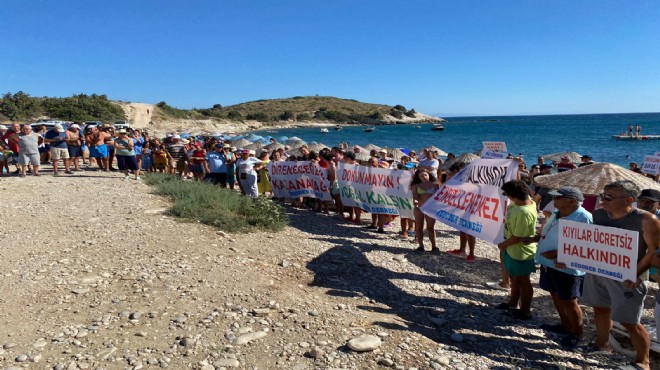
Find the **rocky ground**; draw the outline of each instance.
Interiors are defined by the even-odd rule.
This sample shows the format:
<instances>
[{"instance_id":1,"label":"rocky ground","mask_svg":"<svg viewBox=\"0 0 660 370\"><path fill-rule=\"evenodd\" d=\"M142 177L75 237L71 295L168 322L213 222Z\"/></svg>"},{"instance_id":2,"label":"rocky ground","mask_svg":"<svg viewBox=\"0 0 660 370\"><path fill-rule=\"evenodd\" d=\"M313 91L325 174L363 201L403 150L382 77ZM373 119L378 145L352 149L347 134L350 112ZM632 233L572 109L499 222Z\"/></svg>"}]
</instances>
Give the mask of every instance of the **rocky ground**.
<instances>
[{"instance_id":1,"label":"rocky ground","mask_svg":"<svg viewBox=\"0 0 660 370\"><path fill-rule=\"evenodd\" d=\"M491 306L505 300L507 292L486 289L484 282L498 279L497 251L493 245L478 242L476 264L446 254L414 253L415 244L397 239L395 229L382 236L334 217L301 210L290 210L291 226L276 234L228 235L201 224L181 222L163 215L169 201L150 194L150 187L134 180L124 181L120 174L85 171L67 176L1 177L0 231L0 369L136 369L149 368L194 369L467 369L606 369L628 361L625 357L600 357L562 350L554 336L539 329L538 324L556 321L549 297L535 288L534 320L520 322ZM440 249L446 251L458 247L457 233L441 225L436 226ZM648 297L646 317L651 317L655 299ZM592 324L588 324L588 338L593 336ZM654 366L658 369L658 357L653 357Z\"/></svg>"}]
</instances>

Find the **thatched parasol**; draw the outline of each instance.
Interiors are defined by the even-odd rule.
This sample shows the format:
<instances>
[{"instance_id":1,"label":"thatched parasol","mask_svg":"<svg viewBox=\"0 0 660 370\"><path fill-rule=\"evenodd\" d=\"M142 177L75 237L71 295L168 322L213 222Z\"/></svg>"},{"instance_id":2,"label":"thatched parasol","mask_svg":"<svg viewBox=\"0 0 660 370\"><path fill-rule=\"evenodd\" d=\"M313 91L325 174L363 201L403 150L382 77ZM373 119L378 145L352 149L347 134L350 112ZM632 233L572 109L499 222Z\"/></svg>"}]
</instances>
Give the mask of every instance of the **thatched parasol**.
<instances>
[{"instance_id":1,"label":"thatched parasol","mask_svg":"<svg viewBox=\"0 0 660 370\"><path fill-rule=\"evenodd\" d=\"M562 157L568 157L570 162L576 163L580 163L581 161L581 155L575 152L560 152L562 153L557 153L545 155L541 156L547 161L550 160L548 161L560 162Z\"/></svg>"},{"instance_id":2,"label":"thatched parasol","mask_svg":"<svg viewBox=\"0 0 660 370\"><path fill-rule=\"evenodd\" d=\"M308 145L310 151L313 151L317 153L321 150L325 148L329 148L330 147L322 143L314 143Z\"/></svg>"},{"instance_id":3,"label":"thatched parasol","mask_svg":"<svg viewBox=\"0 0 660 370\"><path fill-rule=\"evenodd\" d=\"M257 150L264 148L265 144L261 142L256 142L243 147L243 149L259 151Z\"/></svg>"},{"instance_id":4,"label":"thatched parasol","mask_svg":"<svg viewBox=\"0 0 660 370\"><path fill-rule=\"evenodd\" d=\"M368 151L360 151L359 153L355 153L355 157L356 161L364 162L368 161L371 157Z\"/></svg>"},{"instance_id":5,"label":"thatched parasol","mask_svg":"<svg viewBox=\"0 0 660 370\"><path fill-rule=\"evenodd\" d=\"M368 144L363 148L366 149L368 151L370 151L374 149L376 150L380 150L382 148L373 144Z\"/></svg>"},{"instance_id":6,"label":"thatched parasol","mask_svg":"<svg viewBox=\"0 0 660 370\"><path fill-rule=\"evenodd\" d=\"M242 148L251 144L253 143L245 139L241 138L241 139L231 141L231 145L238 148Z\"/></svg>"},{"instance_id":7,"label":"thatched parasol","mask_svg":"<svg viewBox=\"0 0 660 370\"><path fill-rule=\"evenodd\" d=\"M448 153L445 152L439 148L432 145L420 149L417 153L419 154L423 153L424 149L426 149L430 151L437 151L438 154L436 155L441 156L447 156Z\"/></svg>"},{"instance_id":8,"label":"thatched parasol","mask_svg":"<svg viewBox=\"0 0 660 370\"><path fill-rule=\"evenodd\" d=\"M397 148L393 148L395 149L387 149L388 153L388 156L396 161L400 161L403 156L407 156L404 152Z\"/></svg>"},{"instance_id":9,"label":"thatched parasol","mask_svg":"<svg viewBox=\"0 0 660 370\"><path fill-rule=\"evenodd\" d=\"M645 176L616 165L602 162L555 174L535 177L534 181L538 186L553 189L569 186L576 187L582 191L584 195L596 195L602 193L604 186L609 183L621 180L629 180L636 184L639 190L646 189L655 189L660 190L660 184Z\"/></svg>"},{"instance_id":10,"label":"thatched parasol","mask_svg":"<svg viewBox=\"0 0 660 370\"><path fill-rule=\"evenodd\" d=\"M477 155L470 153L465 153L455 158L450 159L444 162L440 167L441 170L447 170L454 164L459 163L463 163L467 164L471 162L476 159L480 159Z\"/></svg>"},{"instance_id":11,"label":"thatched parasol","mask_svg":"<svg viewBox=\"0 0 660 370\"><path fill-rule=\"evenodd\" d=\"M298 142L304 142L305 141L300 138L294 136L285 140L284 143L288 145L291 145Z\"/></svg>"},{"instance_id":12,"label":"thatched parasol","mask_svg":"<svg viewBox=\"0 0 660 370\"><path fill-rule=\"evenodd\" d=\"M268 150L271 151L277 150L281 148L284 148L285 146L284 144L277 142L273 143L271 143L269 144L264 146L263 148Z\"/></svg>"}]
</instances>

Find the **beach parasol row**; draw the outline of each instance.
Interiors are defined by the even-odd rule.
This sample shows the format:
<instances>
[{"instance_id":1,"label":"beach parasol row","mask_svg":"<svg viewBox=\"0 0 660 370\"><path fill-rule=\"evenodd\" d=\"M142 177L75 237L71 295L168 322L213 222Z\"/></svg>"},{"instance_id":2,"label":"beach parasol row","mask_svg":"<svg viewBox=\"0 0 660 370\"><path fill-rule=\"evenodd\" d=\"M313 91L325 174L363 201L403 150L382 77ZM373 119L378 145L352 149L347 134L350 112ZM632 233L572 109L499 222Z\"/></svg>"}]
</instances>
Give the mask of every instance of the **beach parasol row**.
<instances>
[{"instance_id":1,"label":"beach parasol row","mask_svg":"<svg viewBox=\"0 0 660 370\"><path fill-rule=\"evenodd\" d=\"M655 189L660 191L660 184L645 176L611 163L596 163L591 165L580 167L576 169L555 174L535 177L534 181L538 186L553 189L569 186L578 188L586 195L597 195L602 193L604 186L614 181L627 180L632 181L640 190L645 189Z\"/></svg>"},{"instance_id":2,"label":"beach parasol row","mask_svg":"<svg viewBox=\"0 0 660 370\"><path fill-rule=\"evenodd\" d=\"M450 159L441 164L439 168L444 171L448 171L451 166L458 163L458 164L463 163L467 164L471 162L476 159L477 159L481 158L472 153L464 153L458 157Z\"/></svg>"}]
</instances>

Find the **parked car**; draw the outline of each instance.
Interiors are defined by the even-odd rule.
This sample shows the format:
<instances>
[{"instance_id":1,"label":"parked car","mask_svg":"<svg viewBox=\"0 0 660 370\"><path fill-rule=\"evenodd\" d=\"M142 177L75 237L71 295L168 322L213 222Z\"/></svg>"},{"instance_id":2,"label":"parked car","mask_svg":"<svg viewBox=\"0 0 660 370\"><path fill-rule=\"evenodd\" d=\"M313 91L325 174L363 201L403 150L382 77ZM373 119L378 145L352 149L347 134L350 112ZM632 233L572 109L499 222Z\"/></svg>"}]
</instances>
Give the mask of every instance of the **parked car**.
<instances>
[{"instance_id":1,"label":"parked car","mask_svg":"<svg viewBox=\"0 0 660 370\"><path fill-rule=\"evenodd\" d=\"M45 126L47 131L53 129L56 124L61 124L66 131L71 123L65 121L51 120L41 120L36 123L32 123L31 125L34 131L36 132L36 128L42 125Z\"/></svg>"}]
</instances>

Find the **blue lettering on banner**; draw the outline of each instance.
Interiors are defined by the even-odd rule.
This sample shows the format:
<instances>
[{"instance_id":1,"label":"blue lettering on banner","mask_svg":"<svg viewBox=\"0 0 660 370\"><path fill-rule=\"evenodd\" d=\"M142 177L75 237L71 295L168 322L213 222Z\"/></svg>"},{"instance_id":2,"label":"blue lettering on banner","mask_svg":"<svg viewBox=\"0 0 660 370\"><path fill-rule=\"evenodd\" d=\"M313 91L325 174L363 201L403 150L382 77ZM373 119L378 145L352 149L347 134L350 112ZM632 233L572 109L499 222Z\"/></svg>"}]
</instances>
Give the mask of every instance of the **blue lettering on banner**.
<instances>
[{"instance_id":1,"label":"blue lettering on banner","mask_svg":"<svg viewBox=\"0 0 660 370\"><path fill-rule=\"evenodd\" d=\"M598 270L592 266L581 264L582 263L571 262L570 265L571 267L579 270L586 271L596 272Z\"/></svg>"},{"instance_id":2,"label":"blue lettering on banner","mask_svg":"<svg viewBox=\"0 0 660 370\"><path fill-rule=\"evenodd\" d=\"M310 194L310 191L305 189L306 190L289 191L289 195L292 196L298 196Z\"/></svg>"},{"instance_id":3,"label":"blue lettering on banner","mask_svg":"<svg viewBox=\"0 0 660 370\"><path fill-rule=\"evenodd\" d=\"M484 224L477 222L470 221L452 214L444 210L436 212L437 217L445 220L454 224L458 225L463 228L469 230L479 233L481 233Z\"/></svg>"}]
</instances>

